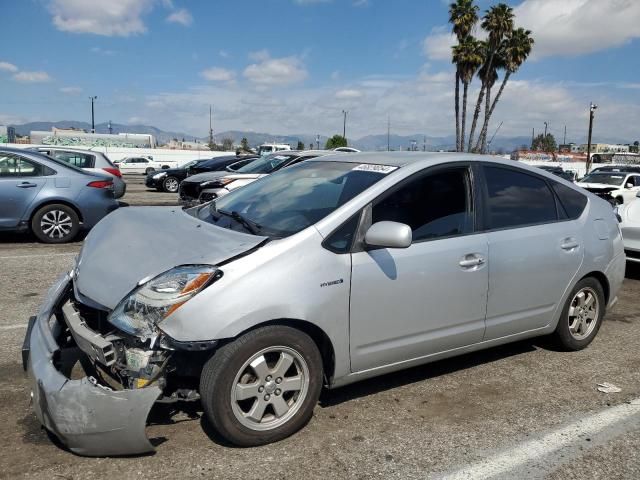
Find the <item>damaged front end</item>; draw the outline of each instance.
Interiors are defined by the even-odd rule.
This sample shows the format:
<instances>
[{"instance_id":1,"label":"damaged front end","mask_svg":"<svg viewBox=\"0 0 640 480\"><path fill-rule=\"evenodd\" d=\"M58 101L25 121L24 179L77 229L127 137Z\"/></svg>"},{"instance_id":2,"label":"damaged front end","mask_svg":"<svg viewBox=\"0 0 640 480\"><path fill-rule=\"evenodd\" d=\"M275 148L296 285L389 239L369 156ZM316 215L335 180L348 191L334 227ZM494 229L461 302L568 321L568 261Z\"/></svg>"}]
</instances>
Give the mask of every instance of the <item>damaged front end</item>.
<instances>
[{"instance_id":1,"label":"damaged front end","mask_svg":"<svg viewBox=\"0 0 640 480\"><path fill-rule=\"evenodd\" d=\"M146 330L144 335L134 335L113 326L108 312L98 309L78 300L81 296L74 292L73 277L65 274L53 286L27 334L28 355L27 368L31 382L33 407L40 422L74 453L89 456L109 456L139 454L151 452L155 449L146 436L145 429L148 415L155 401L193 400L198 398L195 386L184 380L198 377L198 354L204 358L215 342L181 345L162 335L158 328ZM189 353L189 361L185 361L185 353Z\"/></svg>"}]
</instances>

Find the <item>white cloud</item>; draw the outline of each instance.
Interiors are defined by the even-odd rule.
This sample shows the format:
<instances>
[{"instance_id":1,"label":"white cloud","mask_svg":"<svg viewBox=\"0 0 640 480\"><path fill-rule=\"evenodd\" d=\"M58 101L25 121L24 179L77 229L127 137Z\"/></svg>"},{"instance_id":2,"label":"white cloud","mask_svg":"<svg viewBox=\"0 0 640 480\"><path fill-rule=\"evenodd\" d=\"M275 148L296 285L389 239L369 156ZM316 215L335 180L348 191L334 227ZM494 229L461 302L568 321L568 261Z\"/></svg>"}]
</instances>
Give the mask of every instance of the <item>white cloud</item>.
<instances>
[{"instance_id":1,"label":"white cloud","mask_svg":"<svg viewBox=\"0 0 640 480\"><path fill-rule=\"evenodd\" d=\"M244 76L251 82L260 87L283 86L302 82L308 75L303 63L299 58L295 56L279 58L270 58L266 52L258 52L259 56L254 54L253 58L257 60L260 59L258 63L249 65L244 71Z\"/></svg>"},{"instance_id":2,"label":"white cloud","mask_svg":"<svg viewBox=\"0 0 640 480\"><path fill-rule=\"evenodd\" d=\"M51 77L46 72L42 71L21 71L14 74L13 77L14 80L23 83L41 83L50 81Z\"/></svg>"},{"instance_id":3,"label":"white cloud","mask_svg":"<svg viewBox=\"0 0 640 480\"><path fill-rule=\"evenodd\" d=\"M190 26L193 21L193 17L190 12L185 9L179 9L171 13L166 19L166 21L172 23L176 23L185 26Z\"/></svg>"},{"instance_id":4,"label":"white cloud","mask_svg":"<svg viewBox=\"0 0 640 480\"><path fill-rule=\"evenodd\" d=\"M90 52L94 53L107 56L111 56L115 55L115 51L108 49L103 49L100 47L92 47Z\"/></svg>"},{"instance_id":5,"label":"white cloud","mask_svg":"<svg viewBox=\"0 0 640 480\"><path fill-rule=\"evenodd\" d=\"M152 9L154 0L113 0L94 2L89 2L85 0L50 0L49 9L53 16L53 23L58 30L73 33L83 33L107 36L129 36L143 33L147 30L142 17Z\"/></svg>"},{"instance_id":6,"label":"white cloud","mask_svg":"<svg viewBox=\"0 0 640 480\"><path fill-rule=\"evenodd\" d=\"M532 53L533 59L552 56L577 56L618 47L640 37L640 1L636 0L525 0L514 8L516 26L530 29L535 42ZM451 60L451 48L456 41L448 26L439 26L433 28L423 42L424 53L429 58L435 60ZM481 38L485 37L486 33L480 29L475 33Z\"/></svg>"},{"instance_id":7,"label":"white cloud","mask_svg":"<svg viewBox=\"0 0 640 480\"><path fill-rule=\"evenodd\" d=\"M71 95L75 95L80 93L84 90L80 87L74 86L69 86L65 87L62 87L58 90L62 93Z\"/></svg>"},{"instance_id":8,"label":"white cloud","mask_svg":"<svg viewBox=\"0 0 640 480\"><path fill-rule=\"evenodd\" d=\"M264 49L256 51L254 51L249 53L248 56L250 60L258 61L262 61L267 60L270 56L268 50Z\"/></svg>"},{"instance_id":9,"label":"white cloud","mask_svg":"<svg viewBox=\"0 0 640 480\"><path fill-rule=\"evenodd\" d=\"M364 95L361 91L354 89L342 89L344 90L340 90L335 93L335 97L338 99L356 99L360 98Z\"/></svg>"},{"instance_id":10,"label":"white cloud","mask_svg":"<svg viewBox=\"0 0 640 480\"><path fill-rule=\"evenodd\" d=\"M0 64L0 71L4 71L12 73L14 73L18 71L18 67L8 62L1 61Z\"/></svg>"},{"instance_id":11,"label":"white cloud","mask_svg":"<svg viewBox=\"0 0 640 480\"><path fill-rule=\"evenodd\" d=\"M228 82L234 80L236 75L234 71L222 68L216 67L211 67L201 72L201 76L207 80L211 81L215 81Z\"/></svg>"},{"instance_id":12,"label":"white cloud","mask_svg":"<svg viewBox=\"0 0 640 480\"><path fill-rule=\"evenodd\" d=\"M586 54L624 45L635 38L640 38L640 2L636 0L611 0L607 1L597 0L526 0L514 9L517 24L532 30L535 43L532 54L536 58L548 56L572 56Z\"/></svg>"},{"instance_id":13,"label":"white cloud","mask_svg":"<svg viewBox=\"0 0 640 480\"><path fill-rule=\"evenodd\" d=\"M220 57L224 58L228 58L230 56L228 52L226 50L220 49L218 53Z\"/></svg>"}]
</instances>

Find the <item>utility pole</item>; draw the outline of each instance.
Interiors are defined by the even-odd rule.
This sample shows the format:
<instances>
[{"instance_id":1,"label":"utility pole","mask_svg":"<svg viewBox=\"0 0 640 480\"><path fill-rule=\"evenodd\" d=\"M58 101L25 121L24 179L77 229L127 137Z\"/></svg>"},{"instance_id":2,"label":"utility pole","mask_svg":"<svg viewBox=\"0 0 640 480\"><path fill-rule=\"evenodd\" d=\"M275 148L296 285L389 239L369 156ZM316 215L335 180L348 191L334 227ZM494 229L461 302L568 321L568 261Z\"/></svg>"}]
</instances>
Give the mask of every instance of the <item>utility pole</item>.
<instances>
[{"instance_id":1,"label":"utility pole","mask_svg":"<svg viewBox=\"0 0 640 480\"><path fill-rule=\"evenodd\" d=\"M108 128L109 134L112 134L112 124L110 119L108 122Z\"/></svg>"},{"instance_id":2,"label":"utility pole","mask_svg":"<svg viewBox=\"0 0 640 480\"><path fill-rule=\"evenodd\" d=\"M346 141L346 120L348 112L349 111L343 110L342 109L343 119L343 137Z\"/></svg>"},{"instance_id":3,"label":"utility pole","mask_svg":"<svg viewBox=\"0 0 640 480\"><path fill-rule=\"evenodd\" d=\"M548 124L545 120L544 125L545 125L544 134L544 138L546 139L547 134L547 130Z\"/></svg>"},{"instance_id":4,"label":"utility pole","mask_svg":"<svg viewBox=\"0 0 640 480\"><path fill-rule=\"evenodd\" d=\"M390 151L390 115L388 115L387 130L387 151Z\"/></svg>"},{"instance_id":5,"label":"utility pole","mask_svg":"<svg viewBox=\"0 0 640 480\"><path fill-rule=\"evenodd\" d=\"M532 128L532 137L531 146L531 150L533 150L533 148L535 137L535 128Z\"/></svg>"},{"instance_id":6,"label":"utility pole","mask_svg":"<svg viewBox=\"0 0 640 480\"><path fill-rule=\"evenodd\" d=\"M426 152L426 135L424 135L423 138L423 152Z\"/></svg>"},{"instance_id":7,"label":"utility pole","mask_svg":"<svg viewBox=\"0 0 640 480\"><path fill-rule=\"evenodd\" d=\"M318 133L316 136L316 140L317 150L321 149L320 148L320 136Z\"/></svg>"},{"instance_id":8,"label":"utility pole","mask_svg":"<svg viewBox=\"0 0 640 480\"><path fill-rule=\"evenodd\" d=\"M592 130L594 117L594 113L598 106L592 103L590 103L589 129L588 132L587 155L586 164L586 172L588 175L591 165L591 158L590 156L591 152Z\"/></svg>"},{"instance_id":9,"label":"utility pole","mask_svg":"<svg viewBox=\"0 0 640 480\"><path fill-rule=\"evenodd\" d=\"M91 133L95 133L95 127L94 108L94 102L99 97L95 96L90 96L89 98L91 102Z\"/></svg>"},{"instance_id":10,"label":"utility pole","mask_svg":"<svg viewBox=\"0 0 640 480\"><path fill-rule=\"evenodd\" d=\"M564 125L564 129L563 144L566 144L566 125Z\"/></svg>"},{"instance_id":11,"label":"utility pole","mask_svg":"<svg viewBox=\"0 0 640 480\"><path fill-rule=\"evenodd\" d=\"M487 150L489 150L491 144L501 127L503 123L503 121L501 121L493 135L489 141L487 145Z\"/></svg>"},{"instance_id":12,"label":"utility pole","mask_svg":"<svg viewBox=\"0 0 640 480\"><path fill-rule=\"evenodd\" d=\"M210 105L209 112L209 145L210 147L213 146L213 134L212 111L212 105Z\"/></svg>"}]
</instances>

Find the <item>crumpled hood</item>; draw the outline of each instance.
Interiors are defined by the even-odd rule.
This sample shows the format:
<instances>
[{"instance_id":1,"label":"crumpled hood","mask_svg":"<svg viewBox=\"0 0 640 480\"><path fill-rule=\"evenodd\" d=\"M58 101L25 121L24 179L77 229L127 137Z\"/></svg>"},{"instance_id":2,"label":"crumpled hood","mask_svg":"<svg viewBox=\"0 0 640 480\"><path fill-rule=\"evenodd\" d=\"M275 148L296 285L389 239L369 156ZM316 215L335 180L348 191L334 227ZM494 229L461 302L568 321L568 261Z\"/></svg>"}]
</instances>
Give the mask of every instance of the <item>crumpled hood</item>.
<instances>
[{"instance_id":1,"label":"crumpled hood","mask_svg":"<svg viewBox=\"0 0 640 480\"><path fill-rule=\"evenodd\" d=\"M126 207L113 212L97 224L86 238L79 257L75 280L75 286L81 295L109 309L113 309L143 279L150 279L176 266L190 264L205 264L214 265L239 255L263 243L267 238L221 228L195 218L177 207Z\"/></svg>"}]
</instances>

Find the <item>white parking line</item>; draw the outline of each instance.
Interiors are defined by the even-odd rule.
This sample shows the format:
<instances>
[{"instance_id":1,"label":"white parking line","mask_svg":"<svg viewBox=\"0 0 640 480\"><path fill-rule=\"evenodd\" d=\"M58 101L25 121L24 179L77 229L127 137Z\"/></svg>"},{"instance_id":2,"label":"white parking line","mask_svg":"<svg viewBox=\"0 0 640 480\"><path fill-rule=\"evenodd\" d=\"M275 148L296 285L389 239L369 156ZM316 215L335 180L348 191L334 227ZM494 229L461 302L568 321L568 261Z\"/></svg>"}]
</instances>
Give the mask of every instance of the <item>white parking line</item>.
<instances>
[{"instance_id":1,"label":"white parking line","mask_svg":"<svg viewBox=\"0 0 640 480\"><path fill-rule=\"evenodd\" d=\"M0 326L0 331L11 330L23 328L25 328L27 327L27 323L22 323L24 324L16 324Z\"/></svg>"},{"instance_id":2,"label":"white parking line","mask_svg":"<svg viewBox=\"0 0 640 480\"><path fill-rule=\"evenodd\" d=\"M64 253L42 254L19 255L5 256L0 256L0 260L13 259L36 258L44 257L61 256L74 256L78 254L76 251L72 253Z\"/></svg>"},{"instance_id":3,"label":"white parking line","mask_svg":"<svg viewBox=\"0 0 640 480\"><path fill-rule=\"evenodd\" d=\"M559 467L563 463L584 455L586 450L627 432L640 429L640 399L635 399L628 403L612 407L555 430L534 440L527 441L487 457L483 460L440 477L445 480L503 478L542 478Z\"/></svg>"}]
</instances>

